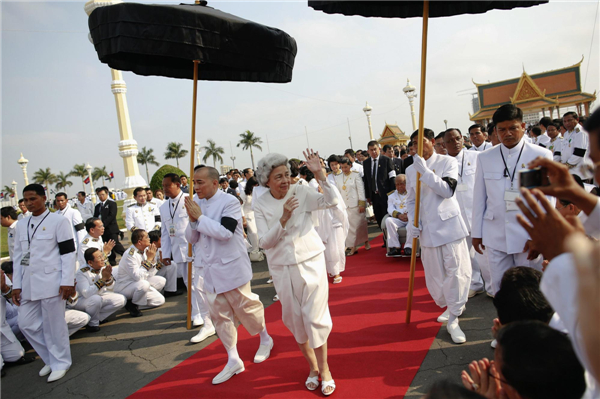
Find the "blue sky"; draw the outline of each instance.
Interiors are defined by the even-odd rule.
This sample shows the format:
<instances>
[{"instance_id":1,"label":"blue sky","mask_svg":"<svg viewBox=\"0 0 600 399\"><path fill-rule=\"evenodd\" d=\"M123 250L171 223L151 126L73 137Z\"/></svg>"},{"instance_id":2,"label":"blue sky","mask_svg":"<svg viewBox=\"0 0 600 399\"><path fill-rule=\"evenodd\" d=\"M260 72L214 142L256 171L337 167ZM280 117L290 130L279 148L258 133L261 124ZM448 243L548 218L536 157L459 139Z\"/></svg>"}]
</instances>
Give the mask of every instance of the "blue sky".
<instances>
[{"instance_id":1,"label":"blue sky","mask_svg":"<svg viewBox=\"0 0 600 399\"><path fill-rule=\"evenodd\" d=\"M364 148L369 138L366 118L362 110L366 100L373 108L372 122L375 136L379 136L386 122L397 123L406 133L412 129L408 102L402 91L408 77L417 88L420 76L421 19L398 20L327 15L308 8L305 2L237 2L209 1L211 6L248 19L284 30L296 39L298 48L292 83L286 84L199 82L197 140L203 145L211 138L226 150L224 163L231 165L230 141L238 168L250 166L250 153L235 147L241 132L251 130L263 139L263 154L267 153L267 136L271 151L297 157L306 146L305 126L310 144L324 156L349 148L349 119L354 148ZM2 1L1 5L2 105L2 187L16 179L20 191L23 187L22 173L16 162L21 152L29 159L29 177L40 168L50 167L53 172L68 172L75 163L88 163L115 171L117 187L124 177L122 160L118 154L119 135L109 67L100 63L88 38L87 17L83 9L84 1L48 2ZM573 65L585 57L581 71L585 91L593 93L599 86L598 25L589 54L598 2L553 2L532 8L430 20L425 125L436 131L442 131L445 118L450 126L466 129L469 125L468 115L472 110L469 92L474 90L473 81L481 83L518 77L522 72L535 73ZM168 141L182 142L189 150L191 118L192 81L138 76L125 71L124 76L128 88L127 97L134 137L140 147L153 148L159 162L164 164L163 154ZM71 193L81 188L81 182L74 177ZM180 161L182 165L190 165L187 158ZM255 162L262 156L256 151Z\"/></svg>"}]
</instances>

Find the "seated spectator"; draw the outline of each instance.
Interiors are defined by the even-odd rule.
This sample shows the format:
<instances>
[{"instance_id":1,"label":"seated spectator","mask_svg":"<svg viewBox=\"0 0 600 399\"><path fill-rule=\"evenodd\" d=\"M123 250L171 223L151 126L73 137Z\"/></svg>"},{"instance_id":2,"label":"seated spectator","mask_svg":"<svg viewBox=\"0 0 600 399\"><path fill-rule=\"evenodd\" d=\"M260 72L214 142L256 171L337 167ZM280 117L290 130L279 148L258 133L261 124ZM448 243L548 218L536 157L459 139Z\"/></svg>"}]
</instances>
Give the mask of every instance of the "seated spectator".
<instances>
[{"instance_id":1,"label":"seated spectator","mask_svg":"<svg viewBox=\"0 0 600 399\"><path fill-rule=\"evenodd\" d=\"M110 240L105 244L102 237L105 231L104 225L101 219L92 217L86 221L85 226L87 234L79 244L78 249L78 257L79 267L84 267L87 263L84 256L87 249L91 248L95 248L103 252L107 262L112 250L115 245L115 240ZM113 277L118 273L118 267L112 267Z\"/></svg>"},{"instance_id":2,"label":"seated spectator","mask_svg":"<svg viewBox=\"0 0 600 399\"><path fill-rule=\"evenodd\" d=\"M177 281L177 265L174 261L168 265L164 265L161 247L162 247L162 239L161 232L156 230L149 233L150 243L155 245L157 249L154 261L156 262L156 267L148 272L148 276L156 275L157 276L164 277L166 282L167 287L170 280ZM165 291L163 296L177 296L183 294L183 291L179 290L178 291L172 292Z\"/></svg>"},{"instance_id":3,"label":"seated spectator","mask_svg":"<svg viewBox=\"0 0 600 399\"><path fill-rule=\"evenodd\" d=\"M405 228L408 222L408 209L406 203L408 195L406 188L406 177L403 173L395 177L396 190L388 195L388 205L387 214L382 221L382 225L385 226L385 232L388 251L386 256L391 257L397 257L402 255L402 245L399 240L398 228ZM404 246L407 255L411 255L412 243L412 239L407 234Z\"/></svg>"},{"instance_id":4,"label":"seated spectator","mask_svg":"<svg viewBox=\"0 0 600 399\"><path fill-rule=\"evenodd\" d=\"M87 330L91 332L96 332L100 331L99 323L114 313L125 306L126 300L123 295L111 291L108 289L114 285L115 281L112 275L112 268L106 261L105 254L101 251L95 248L88 248L85 252L84 256L87 266L81 266L76 274L76 289L80 297L76 304L69 306L70 308L86 312L91 318L88 324Z\"/></svg>"},{"instance_id":5,"label":"seated spectator","mask_svg":"<svg viewBox=\"0 0 600 399\"><path fill-rule=\"evenodd\" d=\"M495 361L490 361L485 358L478 362L474 361L469 366L469 372L463 371L461 377L464 386L490 399L580 399L586 388L584 369L578 359L568 338L563 334L538 321L519 321L507 325L498 332L498 345L495 351Z\"/></svg>"},{"instance_id":6,"label":"seated spectator","mask_svg":"<svg viewBox=\"0 0 600 399\"><path fill-rule=\"evenodd\" d=\"M155 257L157 249L155 245L150 243L149 236L147 232L141 229L137 229L132 232L131 239L132 245L121 258L119 265L119 270L114 291L124 295L127 300L125 307L133 318L141 316L140 307L144 309L161 306L165 303L165 298L160 292L163 288L166 282L165 278L153 275L156 266Z\"/></svg>"}]
</instances>

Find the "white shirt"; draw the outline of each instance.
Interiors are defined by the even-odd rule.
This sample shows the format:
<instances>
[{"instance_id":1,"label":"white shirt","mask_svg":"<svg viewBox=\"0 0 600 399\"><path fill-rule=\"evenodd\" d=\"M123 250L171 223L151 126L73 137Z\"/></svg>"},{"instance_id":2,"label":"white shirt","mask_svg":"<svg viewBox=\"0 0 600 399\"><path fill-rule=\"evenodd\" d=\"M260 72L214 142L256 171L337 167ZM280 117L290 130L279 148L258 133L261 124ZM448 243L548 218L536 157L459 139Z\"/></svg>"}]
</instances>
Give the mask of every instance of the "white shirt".
<instances>
[{"instance_id":1,"label":"white shirt","mask_svg":"<svg viewBox=\"0 0 600 399\"><path fill-rule=\"evenodd\" d=\"M542 134L532 139L532 144L539 145L545 148L549 147L547 146L550 141L550 137L545 133Z\"/></svg>"},{"instance_id":2,"label":"white shirt","mask_svg":"<svg viewBox=\"0 0 600 399\"><path fill-rule=\"evenodd\" d=\"M13 258L15 237L16 233L16 229L17 221L15 221L8 227L7 236L7 242L8 246L9 256L12 261Z\"/></svg>"},{"instance_id":3,"label":"white shirt","mask_svg":"<svg viewBox=\"0 0 600 399\"><path fill-rule=\"evenodd\" d=\"M79 211L71 207L71 205L67 203L64 209L55 211L56 213L61 215L67 218L70 222L73 227L73 237L75 241L77 247L86 235L85 224Z\"/></svg>"},{"instance_id":4,"label":"white shirt","mask_svg":"<svg viewBox=\"0 0 600 399\"><path fill-rule=\"evenodd\" d=\"M87 234L86 234L83 240L79 243L78 252L78 259L80 267L85 267L86 263L84 256L86 250L90 248L95 248L103 252L103 247L104 245L102 237L95 238Z\"/></svg>"},{"instance_id":5,"label":"white shirt","mask_svg":"<svg viewBox=\"0 0 600 399\"><path fill-rule=\"evenodd\" d=\"M270 265L293 265L298 264L316 256L323 252L325 248L313 225L312 212L321 209L326 209L336 206L339 201L337 196L328 181L320 182L324 194L318 193L314 188L298 185L292 185L283 199L275 199L270 192L253 200L259 239L259 246L265 250ZM283 205L292 195L299 199L299 207L295 209L285 228L281 226L280 219L283 214Z\"/></svg>"},{"instance_id":6,"label":"white shirt","mask_svg":"<svg viewBox=\"0 0 600 399\"><path fill-rule=\"evenodd\" d=\"M86 199L83 204L79 201L75 201L76 206L79 211L84 222L88 220L89 218L93 217L94 210L94 206L92 202Z\"/></svg>"},{"instance_id":7,"label":"white shirt","mask_svg":"<svg viewBox=\"0 0 600 399\"><path fill-rule=\"evenodd\" d=\"M362 165L357 163L358 162L353 162L352 164L351 171L355 171L359 173L362 178L364 175L364 170Z\"/></svg>"},{"instance_id":8,"label":"white shirt","mask_svg":"<svg viewBox=\"0 0 600 399\"><path fill-rule=\"evenodd\" d=\"M407 198L408 200L408 192L401 194L395 189L388 197L388 205L387 212L391 217L396 218L398 214L404 214L408 213Z\"/></svg>"},{"instance_id":9,"label":"white shirt","mask_svg":"<svg viewBox=\"0 0 600 399\"><path fill-rule=\"evenodd\" d=\"M148 232L155 229L160 229L161 225L160 220L160 213L158 208L154 204L145 202L142 206L136 203L127 207L126 212L126 226L127 230L132 231L136 229L142 229Z\"/></svg>"},{"instance_id":10,"label":"white shirt","mask_svg":"<svg viewBox=\"0 0 600 399\"><path fill-rule=\"evenodd\" d=\"M472 151L482 152L488 149L493 147L492 143L490 142L485 141L478 147L474 145L473 144L469 150Z\"/></svg>"},{"instance_id":11,"label":"white shirt","mask_svg":"<svg viewBox=\"0 0 600 399\"><path fill-rule=\"evenodd\" d=\"M38 300L50 298L57 296L60 286L73 286L75 281L76 257L75 244L73 240L72 226L66 218L55 213L51 213L47 210L40 215L27 217L17 223L14 253L13 268L13 289L22 289L22 300ZM28 251L30 255L29 266L21 265L22 258Z\"/></svg>"},{"instance_id":12,"label":"white shirt","mask_svg":"<svg viewBox=\"0 0 600 399\"><path fill-rule=\"evenodd\" d=\"M195 196L194 200L200 207L203 212L197 222L190 222L186 230L186 239L194 245L194 266L202 268L201 272L204 279L204 290L211 293L220 294L242 286L252 279L252 269L244 238L241 205L238 198L218 190L210 199L199 199ZM231 230L235 221L234 231Z\"/></svg>"},{"instance_id":13,"label":"white shirt","mask_svg":"<svg viewBox=\"0 0 600 399\"><path fill-rule=\"evenodd\" d=\"M148 271L157 267L153 260L147 260L145 254L132 245L122 256L119 265L117 275L117 282L114 288L114 292L119 292L132 283L143 280L147 280L148 276Z\"/></svg>"},{"instance_id":14,"label":"white shirt","mask_svg":"<svg viewBox=\"0 0 600 399\"><path fill-rule=\"evenodd\" d=\"M550 141L545 145L545 149L546 148L552 152L553 156L553 160L556 162L561 162L561 155L563 138L562 138L559 133L554 139L550 139Z\"/></svg>"},{"instance_id":15,"label":"white shirt","mask_svg":"<svg viewBox=\"0 0 600 399\"><path fill-rule=\"evenodd\" d=\"M189 218L185 206L185 198L189 196L181 191L175 198L171 198L164 202L159 209L161 218L161 247L164 258L169 258L178 263L183 263L187 261L188 249L188 242L185 236L185 231L189 222Z\"/></svg>"},{"instance_id":16,"label":"white shirt","mask_svg":"<svg viewBox=\"0 0 600 399\"><path fill-rule=\"evenodd\" d=\"M465 151L464 149L454 158L457 160L459 171L458 183L455 194L459 204L461 212L461 216L466 224L469 231L471 231L473 204L473 192L475 181L475 177L477 165L477 158L480 153L475 151Z\"/></svg>"},{"instance_id":17,"label":"white shirt","mask_svg":"<svg viewBox=\"0 0 600 399\"><path fill-rule=\"evenodd\" d=\"M102 296L106 293L112 293L112 291L108 288L113 286L115 282L111 275L110 281L104 281L100 282L102 279L102 271L104 267L97 272L88 265L79 268L76 274L76 279L77 283L76 288L77 293L84 298L88 298L94 295L98 295Z\"/></svg>"},{"instance_id":18,"label":"white shirt","mask_svg":"<svg viewBox=\"0 0 600 399\"><path fill-rule=\"evenodd\" d=\"M582 162L585 155L589 149L589 139L588 134L578 123L573 130L565 132L563 138L561 154L561 162L570 166L577 166Z\"/></svg>"}]
</instances>

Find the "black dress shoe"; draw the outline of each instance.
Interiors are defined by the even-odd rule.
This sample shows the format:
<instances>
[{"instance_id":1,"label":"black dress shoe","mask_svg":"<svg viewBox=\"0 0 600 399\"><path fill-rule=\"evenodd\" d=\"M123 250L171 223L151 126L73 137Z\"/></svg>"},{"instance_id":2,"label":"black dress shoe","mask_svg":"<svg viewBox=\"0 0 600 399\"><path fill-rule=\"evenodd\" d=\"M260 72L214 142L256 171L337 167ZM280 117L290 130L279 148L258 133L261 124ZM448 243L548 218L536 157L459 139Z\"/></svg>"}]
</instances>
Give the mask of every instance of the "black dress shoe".
<instances>
[{"instance_id":1,"label":"black dress shoe","mask_svg":"<svg viewBox=\"0 0 600 399\"><path fill-rule=\"evenodd\" d=\"M88 326L90 325L86 326L86 331L90 333L95 333L100 331L101 330L99 326Z\"/></svg>"},{"instance_id":2,"label":"black dress shoe","mask_svg":"<svg viewBox=\"0 0 600 399\"><path fill-rule=\"evenodd\" d=\"M174 291L164 291L164 297L170 297L179 296L183 294L184 294L184 290L178 289L179 290L172 292Z\"/></svg>"},{"instance_id":3,"label":"black dress shoe","mask_svg":"<svg viewBox=\"0 0 600 399\"><path fill-rule=\"evenodd\" d=\"M143 315L141 311L139 310L138 306L134 304L131 300L128 300L125 306L125 309L130 312L131 317L139 317Z\"/></svg>"},{"instance_id":4,"label":"black dress shoe","mask_svg":"<svg viewBox=\"0 0 600 399\"><path fill-rule=\"evenodd\" d=\"M410 248L405 248L404 251L404 255L407 256L411 256L412 254L412 249Z\"/></svg>"},{"instance_id":5,"label":"black dress shoe","mask_svg":"<svg viewBox=\"0 0 600 399\"><path fill-rule=\"evenodd\" d=\"M22 357L16 361L12 362L5 362L5 366L8 367L17 366L31 363L32 362L36 359L32 357Z\"/></svg>"}]
</instances>

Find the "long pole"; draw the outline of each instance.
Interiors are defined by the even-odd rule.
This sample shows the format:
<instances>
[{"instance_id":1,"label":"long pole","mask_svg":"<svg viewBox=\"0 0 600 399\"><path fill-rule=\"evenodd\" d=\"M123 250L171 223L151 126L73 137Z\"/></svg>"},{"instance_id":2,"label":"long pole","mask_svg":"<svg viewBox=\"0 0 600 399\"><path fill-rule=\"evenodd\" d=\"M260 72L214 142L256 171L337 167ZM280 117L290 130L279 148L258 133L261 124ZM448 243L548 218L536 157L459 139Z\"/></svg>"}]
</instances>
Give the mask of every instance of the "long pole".
<instances>
[{"instance_id":1,"label":"long pole","mask_svg":"<svg viewBox=\"0 0 600 399\"><path fill-rule=\"evenodd\" d=\"M426 72L427 52L427 35L428 29L429 1L425 0L423 4L423 17L422 40L421 74L420 89L420 104L417 154L421 157L423 156L424 117L425 101ZM410 276L407 301L406 324L410 323L414 284L414 279L416 262L417 244L416 236L413 240L413 250L411 255ZM419 172L416 176L416 193L414 223L415 228L419 226L420 200L420 191L421 185Z\"/></svg>"},{"instance_id":2,"label":"long pole","mask_svg":"<svg viewBox=\"0 0 600 399\"><path fill-rule=\"evenodd\" d=\"M196 139L196 119L197 97L198 66L199 61L194 59L193 86L193 99L192 118L191 141L190 168L189 176L193 181L194 167L194 155ZM192 292L193 288L192 279L192 244L188 242L188 260L189 258L187 273L187 317L187 329L192 330L191 310L192 304ZM193 192L191 194L193 197Z\"/></svg>"},{"instance_id":3,"label":"long pole","mask_svg":"<svg viewBox=\"0 0 600 399\"><path fill-rule=\"evenodd\" d=\"M352 139L350 127L349 120L349 118L347 118L348 127L349 131L349 138L350 144L350 148L353 149Z\"/></svg>"},{"instance_id":4,"label":"long pole","mask_svg":"<svg viewBox=\"0 0 600 399\"><path fill-rule=\"evenodd\" d=\"M308 138L308 134L306 126L305 125L305 129L307 144L307 148L310 148L309 140Z\"/></svg>"}]
</instances>

